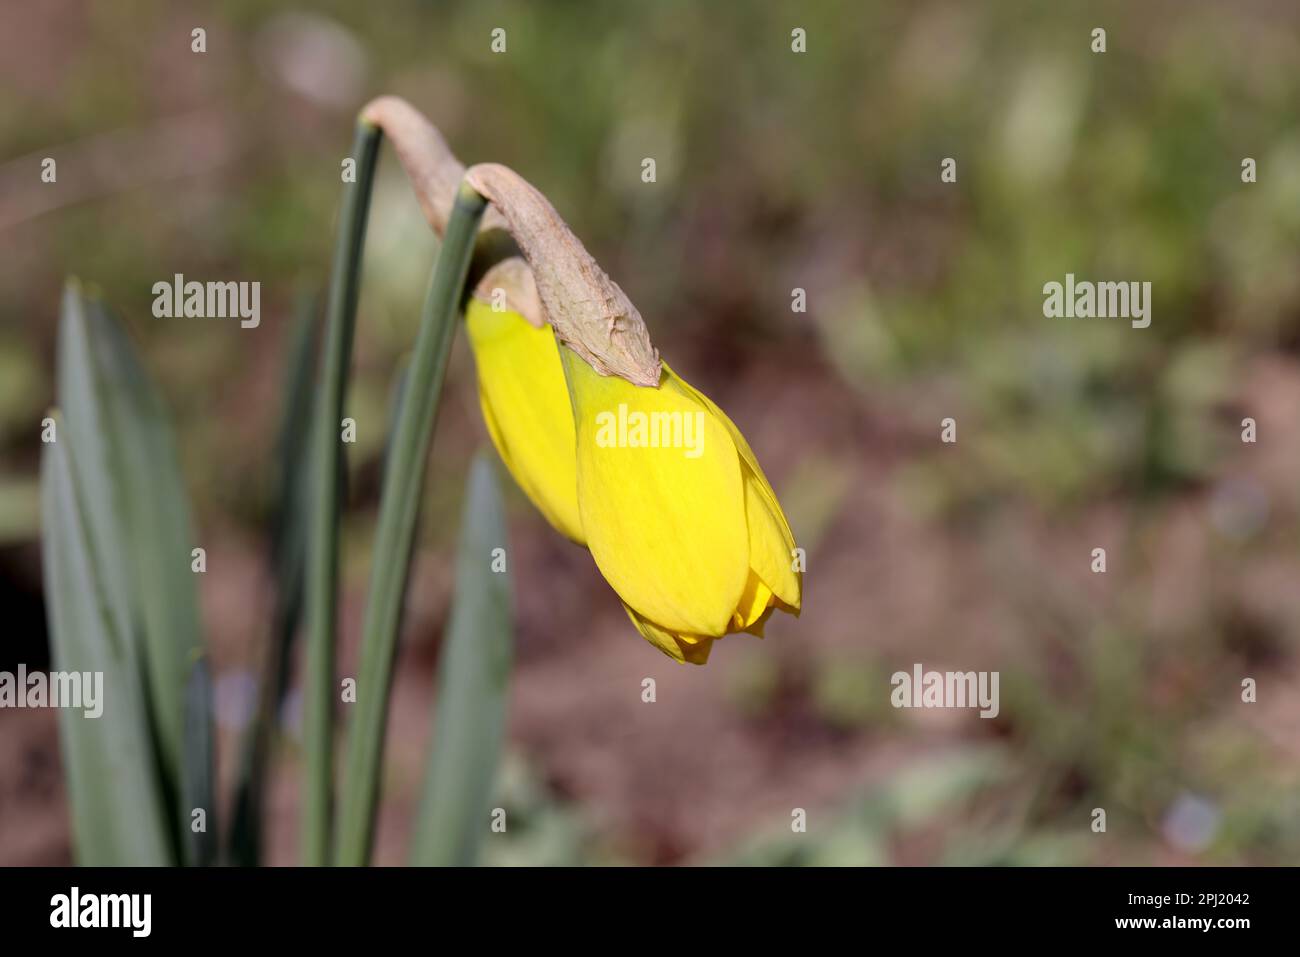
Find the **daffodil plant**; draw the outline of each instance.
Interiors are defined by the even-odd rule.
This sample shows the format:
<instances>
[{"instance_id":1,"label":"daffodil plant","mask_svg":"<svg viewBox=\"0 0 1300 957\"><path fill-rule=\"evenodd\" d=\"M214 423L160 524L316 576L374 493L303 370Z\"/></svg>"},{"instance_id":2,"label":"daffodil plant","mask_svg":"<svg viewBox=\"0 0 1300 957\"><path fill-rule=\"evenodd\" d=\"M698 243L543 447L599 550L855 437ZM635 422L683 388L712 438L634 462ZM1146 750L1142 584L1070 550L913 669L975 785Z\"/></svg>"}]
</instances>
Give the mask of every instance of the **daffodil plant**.
<instances>
[{"instance_id":1,"label":"daffodil plant","mask_svg":"<svg viewBox=\"0 0 1300 957\"><path fill-rule=\"evenodd\" d=\"M276 557L285 581L258 729L250 736L236 796L232 843L220 856L211 840L186 838L199 811L213 813L210 683L202 661L192 577L176 577L175 555L193 537L162 409L147 386L115 324L70 287L61 337L61 397L70 447L52 446L46 461L46 539L55 653L62 665L105 668L137 707L100 726L71 722L65 730L80 844L95 863L126 863L123 848L138 847L147 861L254 862L267 730L282 681L301 586L306 645L301 855L305 864L366 864L370 858L390 687L423 479L451 344L462 314L477 368L480 404L490 440L520 488L558 533L588 550L641 636L678 663L705 664L716 640L735 632L759 635L775 610L798 615L802 595L794 538L772 488L744 436L720 408L663 362L635 305L598 265L542 194L513 171L492 163L464 169L433 125L403 100L384 96L362 110L354 142L355 181L346 182L314 392L299 390L286 404L289 432L309 414L310 441L292 442L282 489L294 519ZM378 151L385 136L393 144L427 220L442 239L387 450L355 695L351 701L339 814L333 815L335 714L340 688L335 663L343 415L370 198ZM410 859L425 864L473 862L502 734L511 645L509 578L488 567L505 543L504 521L492 469L480 458L470 473L450 626L444 644L434 745ZM94 795L89 782L108 762L140 773ZM129 468L133 450L169 464L150 487ZM112 818L128 823L132 832L93 838ZM126 541L135 545L126 564L114 550ZM309 358L311 337L303 336L294 354ZM113 502L132 506L118 518Z\"/></svg>"},{"instance_id":2,"label":"daffodil plant","mask_svg":"<svg viewBox=\"0 0 1300 957\"><path fill-rule=\"evenodd\" d=\"M515 481L557 532L588 549L639 633L675 661L704 664L717 638L741 631L761 636L772 611L800 612L802 587L792 532L750 445L723 411L661 361L638 310L597 263L540 192L505 166L484 163L465 171L435 127L403 100L381 97L361 112L359 143L369 158L375 130L392 139L424 213L444 241L411 373L421 385L418 402L407 402L397 427L398 447L381 502L378 554L392 563L376 563L364 640L360 688L385 688L390 677L416 495L438 392L427 381L441 381L455 306L465 302L465 321L478 370L478 393L488 433ZM337 862L358 864L368 857L383 727L382 695L359 709L351 735ZM324 522L336 502L323 496L315 503L321 532L308 564L318 572L309 582L308 605L322 607L311 640L317 663L329 658L337 527ZM347 215L337 258L329 342L349 343L362 225ZM609 442L600 423L614 415L639 417L643 431L625 442ZM304 840L323 856L325 792L317 789L317 812L305 820ZM320 444L317 476L328 490L337 474L337 443ZM373 161L367 160L348 206L364 211ZM338 394L326 396L318 437L337 424ZM328 356L339 364L323 381L341 382L347 347ZM683 448L684 424L697 424L688 450ZM316 767L316 785L328 780L328 768ZM329 743L318 741L312 752L324 756ZM470 293L461 297L461 285L471 272ZM442 345L420 348L434 334Z\"/></svg>"},{"instance_id":3,"label":"daffodil plant","mask_svg":"<svg viewBox=\"0 0 1300 957\"><path fill-rule=\"evenodd\" d=\"M497 269L480 282L466 309L466 325L478 369L481 407L492 441L519 486L560 534L589 549L598 568L620 597L635 627L656 647L678 661L704 664L715 640L736 631L762 635L763 624L775 609L798 615L802 591L793 536L773 490L744 436L723 411L663 363L634 304L594 261L543 195L508 168L488 163L470 168L463 181L494 204L529 268ZM616 416L636 418L644 427L625 441L609 441L601 421ZM450 182L452 170L433 177L408 161L415 185ZM377 118L411 110L399 101L383 100L371 108ZM694 442L685 450L680 423L700 422ZM445 169L459 164L442 150L431 159ZM424 208L439 208L437 197L426 197ZM503 291L510 308L492 300ZM425 131L424 140L441 140L435 132ZM407 116L403 132L419 122Z\"/></svg>"},{"instance_id":4,"label":"daffodil plant","mask_svg":"<svg viewBox=\"0 0 1300 957\"><path fill-rule=\"evenodd\" d=\"M677 662L705 664L716 639L739 631L759 635L774 610L799 613L802 589L793 536L772 488L744 436L720 408L664 364L636 307L598 265L543 195L515 172L494 163L464 169L433 125L401 99L384 96L363 110L358 141L370 159L375 130L392 139L427 219L444 240L411 373L421 390L407 401L397 427L397 453L386 477L359 688L374 704L358 707L349 742L348 770L336 861L359 864L368 857L384 717L416 498L456 308L464 302L467 329L479 374L480 403L491 440L518 485L557 531L590 551L597 567L619 596L636 631ZM330 341L348 342L363 226L346 215L335 278ZM327 495L316 502L322 533L310 561L322 590L332 586L335 529L323 521L337 504ZM309 592L309 604L321 609L312 641L318 664L332 648L332 591ZM324 848L325 834L318 822L328 799L317 789L317 816L306 822L308 847ZM348 206L363 209L373 163L368 159ZM639 429L623 441L610 441L610 419L637 420ZM338 394L326 395L320 437L337 423ZM331 489L338 462L324 453L318 466L322 487ZM326 383L341 381L338 369L323 375ZM328 781L328 771L317 766L316 783ZM346 365L346 348L331 357ZM311 750L324 757L327 739Z\"/></svg>"}]
</instances>

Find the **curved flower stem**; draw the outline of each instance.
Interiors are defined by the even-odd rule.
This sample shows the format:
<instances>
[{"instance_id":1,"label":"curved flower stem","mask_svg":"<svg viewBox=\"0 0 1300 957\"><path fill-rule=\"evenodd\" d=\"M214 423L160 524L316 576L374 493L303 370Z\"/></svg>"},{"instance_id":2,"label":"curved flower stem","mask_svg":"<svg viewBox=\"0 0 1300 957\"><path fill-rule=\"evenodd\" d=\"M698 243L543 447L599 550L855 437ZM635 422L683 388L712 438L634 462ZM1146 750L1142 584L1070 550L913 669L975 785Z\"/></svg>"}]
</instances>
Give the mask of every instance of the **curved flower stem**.
<instances>
[{"instance_id":1,"label":"curved flower stem","mask_svg":"<svg viewBox=\"0 0 1300 957\"><path fill-rule=\"evenodd\" d=\"M542 308L558 339L602 375L617 375L638 386L657 388L661 375L661 363L640 313L620 287L603 270L541 192L513 170L494 162L472 166L465 174L465 181L489 200L505 222L531 270Z\"/></svg>"},{"instance_id":2,"label":"curved flower stem","mask_svg":"<svg viewBox=\"0 0 1300 957\"><path fill-rule=\"evenodd\" d=\"M372 564L371 585L365 614L355 710L348 737L343 796L336 838L335 864L361 866L369 861L394 653L408 578L410 557L426 463L441 390L476 236L488 201L463 181L457 192L430 285L385 468Z\"/></svg>"},{"instance_id":3,"label":"curved flower stem","mask_svg":"<svg viewBox=\"0 0 1300 957\"><path fill-rule=\"evenodd\" d=\"M308 524L305 589L306 639L304 723L305 774L302 807L301 858L305 865L318 866L328 863L333 762L334 657L337 607L339 488L343 465L340 430L352 346L364 241L377 155L383 132L364 118L357 125L351 157L356 161L356 182L346 183L333 262L312 447L310 520Z\"/></svg>"},{"instance_id":4,"label":"curved flower stem","mask_svg":"<svg viewBox=\"0 0 1300 957\"><path fill-rule=\"evenodd\" d=\"M384 95L368 103L361 112L361 118L383 130L408 178L421 209L430 225L440 237L444 234L453 206L457 188L466 171L436 127L419 111L400 97ZM467 283L485 300L498 288L504 292L510 308L538 327L544 324L545 318L530 269L524 261L503 214L494 206L489 206L483 216Z\"/></svg>"}]
</instances>

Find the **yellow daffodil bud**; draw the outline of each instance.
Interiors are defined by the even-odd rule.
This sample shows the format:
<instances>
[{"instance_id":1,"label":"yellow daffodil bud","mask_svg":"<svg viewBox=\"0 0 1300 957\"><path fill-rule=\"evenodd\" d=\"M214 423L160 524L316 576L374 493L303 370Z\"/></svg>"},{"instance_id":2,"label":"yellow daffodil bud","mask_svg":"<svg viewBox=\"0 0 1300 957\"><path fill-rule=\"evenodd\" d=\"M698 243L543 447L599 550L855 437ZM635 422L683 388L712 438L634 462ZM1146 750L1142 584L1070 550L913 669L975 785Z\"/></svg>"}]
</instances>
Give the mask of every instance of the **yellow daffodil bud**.
<instances>
[{"instance_id":1,"label":"yellow daffodil bud","mask_svg":"<svg viewBox=\"0 0 1300 957\"><path fill-rule=\"evenodd\" d=\"M548 323L538 328L515 311L497 310L476 298L471 298L466 311L466 326L478 372L480 406L493 444L518 485L553 527L577 544L585 544L577 502L576 483L575 436L569 398L554 333Z\"/></svg>"},{"instance_id":2,"label":"yellow daffodil bud","mask_svg":"<svg viewBox=\"0 0 1300 957\"><path fill-rule=\"evenodd\" d=\"M794 540L776 497L742 434L720 408L665 366L658 387L638 387L617 376L602 376L566 347L558 346L549 325L538 328L516 313L471 298L465 317L478 371L480 404L493 443L521 489L559 532L590 549L600 571L620 597L633 624L653 645L678 661L704 664L716 638L738 631L761 635L767 618L777 608L797 614L801 604L801 578L793 569Z\"/></svg>"},{"instance_id":3,"label":"yellow daffodil bud","mask_svg":"<svg viewBox=\"0 0 1300 957\"><path fill-rule=\"evenodd\" d=\"M774 493L743 435L717 406L664 365L659 385L641 388L618 376L602 376L570 349L561 347L576 429L578 507L587 544L601 572L621 598L634 624L647 640L678 661L704 664L715 638L742 631L759 635L774 608L797 614L801 605L801 576L794 571L794 539Z\"/></svg>"},{"instance_id":4,"label":"yellow daffodil bud","mask_svg":"<svg viewBox=\"0 0 1300 957\"><path fill-rule=\"evenodd\" d=\"M714 640L736 631L760 635L773 609L799 614L802 577L794 571L794 540L775 495L745 439L728 416L661 362L637 308L591 257L542 194L508 168L488 163L464 170L432 125L402 100L386 96L369 104L362 116L391 136L432 227L443 232L455 184L461 177L492 202L479 241L489 249L494 233L507 233L517 245L488 256L497 262L479 281L465 318L478 370L480 402L491 438L517 483L553 526L572 540L588 546L602 574L619 595L632 622L647 640L678 661L705 664ZM499 311L476 297L504 292L507 308Z\"/></svg>"},{"instance_id":5,"label":"yellow daffodil bud","mask_svg":"<svg viewBox=\"0 0 1300 957\"><path fill-rule=\"evenodd\" d=\"M498 448L511 449L510 429L530 433L523 451L502 451L526 491L559 530L588 546L602 574L619 595L633 623L648 641L678 661L704 664L715 639L741 630L759 635L774 608L798 614L802 583L794 568L794 539L774 494L744 437L722 411L663 364L634 305L594 261L546 199L513 171L492 163L471 167L465 179L498 207L531 270L541 306L554 331L554 339L521 330L527 323L500 324L521 353L531 338L545 357L505 359L510 347L498 346L500 366L522 381L484 399ZM555 403L552 364L556 341L572 410L569 423L549 426L540 416ZM579 535L574 532L561 485L567 478L556 451L568 441L574 451ZM545 398L526 411L536 383ZM516 409L515 423L506 423L506 407Z\"/></svg>"}]
</instances>

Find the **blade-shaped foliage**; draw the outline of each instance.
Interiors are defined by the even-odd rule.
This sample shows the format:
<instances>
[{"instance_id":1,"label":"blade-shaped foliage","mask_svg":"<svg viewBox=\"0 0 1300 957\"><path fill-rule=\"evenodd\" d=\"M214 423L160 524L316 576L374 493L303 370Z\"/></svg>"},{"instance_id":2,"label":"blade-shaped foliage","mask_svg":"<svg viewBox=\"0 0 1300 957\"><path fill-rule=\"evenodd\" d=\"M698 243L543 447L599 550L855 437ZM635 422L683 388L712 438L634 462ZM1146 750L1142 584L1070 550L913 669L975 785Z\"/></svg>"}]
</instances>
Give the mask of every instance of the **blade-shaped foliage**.
<instances>
[{"instance_id":1,"label":"blade-shaped foliage","mask_svg":"<svg viewBox=\"0 0 1300 957\"><path fill-rule=\"evenodd\" d=\"M304 571L305 657L304 718L303 722L304 772L300 851L304 865L323 866L330 858L334 742L335 666L340 509L344 460L339 429L345 402L348 370L350 365L365 235L375 167L381 136L378 128L361 120L355 132L352 156L357 162L357 181L345 184L329 292L317 392L313 412L309 498L312 519L308 522Z\"/></svg>"},{"instance_id":2,"label":"blade-shaped foliage","mask_svg":"<svg viewBox=\"0 0 1300 957\"><path fill-rule=\"evenodd\" d=\"M478 845L489 826L491 789L498 764L506 713L508 683L513 652L513 633L509 574L506 562L506 532L503 504L491 457L480 453L470 471L456 568L454 602L439 664L439 684L433 740L411 861L419 865L470 865L476 862Z\"/></svg>"},{"instance_id":3,"label":"blade-shaped foliage","mask_svg":"<svg viewBox=\"0 0 1300 957\"><path fill-rule=\"evenodd\" d=\"M161 398L142 367L125 332L100 304L85 297L76 283L69 283L64 296L58 356L59 396L73 453L69 458L74 487L85 508L89 552L116 633L132 644L146 680L142 693L173 836L188 830L189 809L180 807L182 745L185 735L185 698L191 667L202 651L196 587L191 565L192 533L188 501L181 477L175 444Z\"/></svg>"},{"instance_id":4,"label":"blade-shaped foliage","mask_svg":"<svg viewBox=\"0 0 1300 957\"><path fill-rule=\"evenodd\" d=\"M214 706L211 676L206 659L200 658L194 662L186 689L184 724L185 742L182 759L181 808L189 817L184 835L185 862L192 865L211 866L217 862L218 848L214 742L212 732Z\"/></svg>"},{"instance_id":5,"label":"blade-shaped foliage","mask_svg":"<svg viewBox=\"0 0 1300 957\"><path fill-rule=\"evenodd\" d=\"M397 639L409 576L410 558L429 448L475 238L487 200L464 184L458 191L425 301L420 328L401 392L402 399L385 463L356 687L357 699L349 727L343 791L337 830L335 862L346 867L369 863L379 788L388 703Z\"/></svg>"},{"instance_id":6,"label":"blade-shaped foliage","mask_svg":"<svg viewBox=\"0 0 1300 957\"><path fill-rule=\"evenodd\" d=\"M313 411L314 372L318 342L317 302L314 296L301 297L285 370L275 457L275 487L271 537L271 558L276 580L275 610L266 651L256 719L246 734L235 793L228 849L232 863L249 866L261 862L261 822L267 765L288 677L291 653L302 610L310 474L308 453Z\"/></svg>"},{"instance_id":7,"label":"blade-shaped foliage","mask_svg":"<svg viewBox=\"0 0 1300 957\"><path fill-rule=\"evenodd\" d=\"M42 531L45 590L55 671L80 673L84 684L88 676L102 675L101 697L102 715L90 718L83 709L61 708L59 713L63 759L71 809L77 863L88 865L157 865L174 863L173 848L160 791L134 643L116 633L111 607L91 549L91 526L76 493L69 449L73 434L56 422L56 441L45 446L42 464Z\"/></svg>"}]
</instances>

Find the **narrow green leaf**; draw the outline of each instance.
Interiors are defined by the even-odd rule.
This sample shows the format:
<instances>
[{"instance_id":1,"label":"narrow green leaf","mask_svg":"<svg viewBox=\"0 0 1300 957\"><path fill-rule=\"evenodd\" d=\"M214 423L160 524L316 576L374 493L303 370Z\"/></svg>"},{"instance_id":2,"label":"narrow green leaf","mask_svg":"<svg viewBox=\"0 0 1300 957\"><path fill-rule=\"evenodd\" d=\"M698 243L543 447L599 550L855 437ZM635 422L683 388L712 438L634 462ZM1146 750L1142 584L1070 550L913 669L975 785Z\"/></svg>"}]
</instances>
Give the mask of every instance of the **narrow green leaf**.
<instances>
[{"instance_id":1,"label":"narrow green leaf","mask_svg":"<svg viewBox=\"0 0 1300 957\"><path fill-rule=\"evenodd\" d=\"M491 791L499 761L507 707L507 693L513 653L513 631L510 582L506 561L506 533L504 509L492 458L481 452L471 467L457 560L453 607L440 658L438 690L433 741L410 861L415 865L466 866L476 863L479 843L489 826Z\"/></svg>"},{"instance_id":2,"label":"narrow green leaf","mask_svg":"<svg viewBox=\"0 0 1300 957\"><path fill-rule=\"evenodd\" d=\"M188 827L188 812L180 807L181 748L184 735L185 690L192 664L202 650L196 584L190 561L194 543L188 502L165 406L121 326L100 303L86 299L72 282L65 293L59 350L59 391L75 455L71 459L74 484L84 501L95 570L103 582L116 633L135 644L146 674L145 699L173 836L178 839Z\"/></svg>"},{"instance_id":3,"label":"narrow green leaf","mask_svg":"<svg viewBox=\"0 0 1300 957\"><path fill-rule=\"evenodd\" d=\"M336 700L334 661L337 599L340 481L343 458L339 432L350 364L365 237L375 166L381 138L380 129L360 121L355 132L352 157L357 161L356 181L344 185L344 198L333 260L311 449L312 465L309 501L312 512L308 528L304 590L306 629L304 728L305 773L301 822L301 854L304 865L322 866L330 857L333 768L333 713Z\"/></svg>"},{"instance_id":4,"label":"narrow green leaf","mask_svg":"<svg viewBox=\"0 0 1300 957\"><path fill-rule=\"evenodd\" d=\"M122 327L101 306L91 310L92 341L103 354L107 403L115 418L113 470L125 516L130 567L141 616L149 687L148 699L166 780L177 794L182 762L180 749L185 736L185 693L193 663L203 653L196 575L192 568L192 549L196 546L187 494L179 467L179 457L163 400L139 360ZM188 827L188 811L182 807L178 826Z\"/></svg>"},{"instance_id":5,"label":"narrow green leaf","mask_svg":"<svg viewBox=\"0 0 1300 957\"><path fill-rule=\"evenodd\" d=\"M281 624L297 622L301 607L303 571L306 550L305 541L308 514L306 493L309 485L309 451L314 405L314 379L320 327L318 320L316 296L306 296L300 303L293 333L285 375L276 445L276 495L271 544L272 559L277 577L277 596L284 611Z\"/></svg>"},{"instance_id":6,"label":"narrow green leaf","mask_svg":"<svg viewBox=\"0 0 1300 957\"><path fill-rule=\"evenodd\" d=\"M187 818L185 859L188 865L211 866L217 862L217 820L214 743L212 730L213 710L213 693L210 672L205 658L199 658L193 665L186 689L185 708L185 746L183 754L182 799L181 808Z\"/></svg>"},{"instance_id":7,"label":"narrow green leaf","mask_svg":"<svg viewBox=\"0 0 1300 957\"><path fill-rule=\"evenodd\" d=\"M487 201L463 182L457 194L424 306L420 329L402 390L401 407L385 466L363 633L356 702L350 727L335 861L343 866L360 866L369 862L394 657L408 579L416 517L440 396L478 227Z\"/></svg>"},{"instance_id":8,"label":"narrow green leaf","mask_svg":"<svg viewBox=\"0 0 1300 957\"><path fill-rule=\"evenodd\" d=\"M286 367L275 456L275 488L271 538L271 558L276 578L276 600L260 686L258 712L244 740L239 782L236 786L229 842L230 859L235 865L252 866L261 861L261 824L266 767L285 692L295 634L301 617L310 471L308 467L314 390L314 374L319 328L316 297L306 295L300 300Z\"/></svg>"},{"instance_id":9,"label":"narrow green leaf","mask_svg":"<svg viewBox=\"0 0 1300 957\"><path fill-rule=\"evenodd\" d=\"M175 863L170 832L156 777L156 765L134 646L114 633L113 617L90 545L90 529L73 481L70 449L74 443L72 432L59 419L56 441L44 447L41 473L43 562L54 671L82 673L82 682L97 681L102 714L90 718L84 709L61 708L59 714L63 759L71 809L76 859L83 865L162 865Z\"/></svg>"},{"instance_id":10,"label":"narrow green leaf","mask_svg":"<svg viewBox=\"0 0 1300 957\"><path fill-rule=\"evenodd\" d=\"M89 308L75 279L66 285L63 297L57 352L58 397L64 416L58 426L78 452L79 473L74 476L77 493L85 507L86 537L104 592L115 635L127 641L135 641L135 609L128 577L128 567L119 554L124 538L119 505L119 490L114 483L112 469L112 417L103 400L102 376L91 338Z\"/></svg>"},{"instance_id":11,"label":"narrow green leaf","mask_svg":"<svg viewBox=\"0 0 1300 957\"><path fill-rule=\"evenodd\" d=\"M77 283L69 282L64 294L59 342L59 391L69 436L77 453L71 460L74 486L86 507L87 539L116 634L131 643L147 677L143 692L173 844L181 849L189 813L181 807L181 751L185 727L185 690L191 663L201 650L198 595L190 565L190 551L194 545L188 502L165 406L122 329L99 303L86 299Z\"/></svg>"},{"instance_id":12,"label":"narrow green leaf","mask_svg":"<svg viewBox=\"0 0 1300 957\"><path fill-rule=\"evenodd\" d=\"M401 419L405 401L407 384L409 376L409 361L402 363L396 375L390 392L388 417L389 427L385 440L385 445L382 459L381 476L386 472L390 461L396 432L397 424Z\"/></svg>"}]
</instances>

